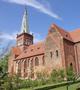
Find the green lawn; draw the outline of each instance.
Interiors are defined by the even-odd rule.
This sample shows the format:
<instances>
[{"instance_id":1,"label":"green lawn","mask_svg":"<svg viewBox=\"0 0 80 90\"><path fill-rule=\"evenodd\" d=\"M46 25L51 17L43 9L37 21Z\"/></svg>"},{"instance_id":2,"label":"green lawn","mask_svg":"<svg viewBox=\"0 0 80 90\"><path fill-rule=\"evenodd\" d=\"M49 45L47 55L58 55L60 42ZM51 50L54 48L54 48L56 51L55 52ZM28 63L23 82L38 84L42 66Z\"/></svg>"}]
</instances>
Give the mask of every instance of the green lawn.
<instances>
[{"instance_id":1,"label":"green lawn","mask_svg":"<svg viewBox=\"0 0 80 90\"><path fill-rule=\"evenodd\" d=\"M80 86L80 83L76 84L70 85L68 90L76 90L77 87ZM66 86L57 88L53 89L49 89L52 90L67 90ZM33 90L31 89L19 89L22 90Z\"/></svg>"}]
</instances>

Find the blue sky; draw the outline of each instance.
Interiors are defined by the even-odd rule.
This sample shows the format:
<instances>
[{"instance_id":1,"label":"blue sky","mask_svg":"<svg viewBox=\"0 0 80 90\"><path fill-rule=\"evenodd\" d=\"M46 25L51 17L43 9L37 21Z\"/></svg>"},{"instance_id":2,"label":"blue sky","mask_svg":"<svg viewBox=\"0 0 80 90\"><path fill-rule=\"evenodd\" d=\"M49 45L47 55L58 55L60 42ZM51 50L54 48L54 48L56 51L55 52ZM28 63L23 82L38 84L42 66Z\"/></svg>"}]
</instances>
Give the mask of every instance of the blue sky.
<instances>
[{"instance_id":1,"label":"blue sky","mask_svg":"<svg viewBox=\"0 0 80 90\"><path fill-rule=\"evenodd\" d=\"M29 30L34 33L35 37L35 42L38 42L36 41L41 40L47 35L48 31L49 28L52 23L54 23L68 31L74 30L75 29L80 28L80 0L0 0L0 39L3 39L0 41L2 41L0 46L1 48L4 47L4 43L6 45L9 41L13 40L16 34L21 31L21 25L22 17L24 12L24 8L27 3L28 14Z\"/></svg>"}]
</instances>

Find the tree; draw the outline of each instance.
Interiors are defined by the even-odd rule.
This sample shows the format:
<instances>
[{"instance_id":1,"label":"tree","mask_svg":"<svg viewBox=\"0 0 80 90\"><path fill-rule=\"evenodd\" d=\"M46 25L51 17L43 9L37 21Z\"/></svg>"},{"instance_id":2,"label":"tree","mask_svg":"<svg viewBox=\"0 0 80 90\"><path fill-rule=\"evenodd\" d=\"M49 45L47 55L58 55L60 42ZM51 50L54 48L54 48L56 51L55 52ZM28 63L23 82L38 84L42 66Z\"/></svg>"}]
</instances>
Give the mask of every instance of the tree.
<instances>
[{"instance_id":1,"label":"tree","mask_svg":"<svg viewBox=\"0 0 80 90\"><path fill-rule=\"evenodd\" d=\"M6 55L0 60L0 89L1 89L4 82L5 82L5 78L7 77L7 73L8 65L8 59L9 55L10 54Z\"/></svg>"},{"instance_id":2,"label":"tree","mask_svg":"<svg viewBox=\"0 0 80 90\"><path fill-rule=\"evenodd\" d=\"M8 68L8 64L9 54L5 55L0 61L0 67L2 67L2 70L4 73L7 72Z\"/></svg>"}]
</instances>

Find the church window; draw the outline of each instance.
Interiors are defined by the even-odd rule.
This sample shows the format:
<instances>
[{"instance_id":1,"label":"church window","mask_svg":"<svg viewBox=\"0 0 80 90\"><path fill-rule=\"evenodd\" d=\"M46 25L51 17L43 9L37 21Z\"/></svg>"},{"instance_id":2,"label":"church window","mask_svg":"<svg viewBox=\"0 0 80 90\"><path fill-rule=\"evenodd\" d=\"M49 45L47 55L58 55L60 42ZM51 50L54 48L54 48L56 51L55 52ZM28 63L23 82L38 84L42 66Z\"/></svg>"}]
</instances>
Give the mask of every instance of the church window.
<instances>
[{"instance_id":1,"label":"church window","mask_svg":"<svg viewBox=\"0 0 80 90\"><path fill-rule=\"evenodd\" d=\"M24 63L24 77L27 77L27 60L25 60Z\"/></svg>"},{"instance_id":2,"label":"church window","mask_svg":"<svg viewBox=\"0 0 80 90\"><path fill-rule=\"evenodd\" d=\"M33 58L31 61L31 67L33 67Z\"/></svg>"},{"instance_id":3,"label":"church window","mask_svg":"<svg viewBox=\"0 0 80 90\"><path fill-rule=\"evenodd\" d=\"M52 59L52 52L50 52L50 56Z\"/></svg>"},{"instance_id":4,"label":"church window","mask_svg":"<svg viewBox=\"0 0 80 90\"><path fill-rule=\"evenodd\" d=\"M42 65L45 65L45 59L43 55L42 60Z\"/></svg>"},{"instance_id":5,"label":"church window","mask_svg":"<svg viewBox=\"0 0 80 90\"><path fill-rule=\"evenodd\" d=\"M56 51L56 56L58 57L59 56L58 51L57 49Z\"/></svg>"},{"instance_id":6,"label":"church window","mask_svg":"<svg viewBox=\"0 0 80 90\"><path fill-rule=\"evenodd\" d=\"M28 68L27 67L27 61L25 59L24 64L24 69Z\"/></svg>"},{"instance_id":7,"label":"church window","mask_svg":"<svg viewBox=\"0 0 80 90\"><path fill-rule=\"evenodd\" d=\"M74 70L73 69L73 65L74 64L70 63L70 69Z\"/></svg>"},{"instance_id":8,"label":"church window","mask_svg":"<svg viewBox=\"0 0 80 90\"><path fill-rule=\"evenodd\" d=\"M29 63L30 59L28 59L27 61L27 65L29 68Z\"/></svg>"},{"instance_id":9,"label":"church window","mask_svg":"<svg viewBox=\"0 0 80 90\"><path fill-rule=\"evenodd\" d=\"M35 66L38 66L39 64L39 60L37 56L35 59Z\"/></svg>"},{"instance_id":10,"label":"church window","mask_svg":"<svg viewBox=\"0 0 80 90\"><path fill-rule=\"evenodd\" d=\"M21 76L21 62L19 62L18 65L18 75Z\"/></svg>"}]
</instances>

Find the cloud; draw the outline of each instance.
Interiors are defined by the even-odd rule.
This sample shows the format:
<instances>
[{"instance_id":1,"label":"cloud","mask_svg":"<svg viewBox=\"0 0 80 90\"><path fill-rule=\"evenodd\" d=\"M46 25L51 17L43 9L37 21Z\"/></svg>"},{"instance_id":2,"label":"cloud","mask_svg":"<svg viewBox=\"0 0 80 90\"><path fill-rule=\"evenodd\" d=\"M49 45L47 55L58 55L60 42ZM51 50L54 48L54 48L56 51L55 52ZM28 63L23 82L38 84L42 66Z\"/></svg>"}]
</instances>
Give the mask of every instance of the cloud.
<instances>
[{"instance_id":1,"label":"cloud","mask_svg":"<svg viewBox=\"0 0 80 90\"><path fill-rule=\"evenodd\" d=\"M11 47L14 46L15 46L16 40L16 36L18 32L11 34L5 33L1 33L0 38L0 58L10 51ZM33 33L34 39L34 43L36 43L43 40L43 37L38 33L32 32L31 31L31 35Z\"/></svg>"},{"instance_id":2,"label":"cloud","mask_svg":"<svg viewBox=\"0 0 80 90\"><path fill-rule=\"evenodd\" d=\"M49 3L45 4L47 3L43 4L42 4L37 0L2 0L10 3L14 3L22 5L27 5L36 9L42 12L43 13L48 15L56 19L61 20L63 19L58 15L54 13L51 9L51 7Z\"/></svg>"},{"instance_id":3,"label":"cloud","mask_svg":"<svg viewBox=\"0 0 80 90\"><path fill-rule=\"evenodd\" d=\"M15 40L16 39L16 35L17 33L10 34L6 33L2 33L0 36L0 39L7 40Z\"/></svg>"},{"instance_id":4,"label":"cloud","mask_svg":"<svg viewBox=\"0 0 80 90\"><path fill-rule=\"evenodd\" d=\"M3 44L5 41L15 41L16 39L16 35L19 33L17 32L16 32L12 34L4 33L3 32L0 36L0 42L1 40ZM34 43L36 43L40 41L42 41L43 37L38 33L33 32L30 32L31 35L33 33L34 39Z\"/></svg>"},{"instance_id":5,"label":"cloud","mask_svg":"<svg viewBox=\"0 0 80 90\"><path fill-rule=\"evenodd\" d=\"M0 58L6 54L11 48L15 43L16 35L17 33L10 34L6 33L2 32L4 33L1 33L0 38Z\"/></svg>"}]
</instances>

